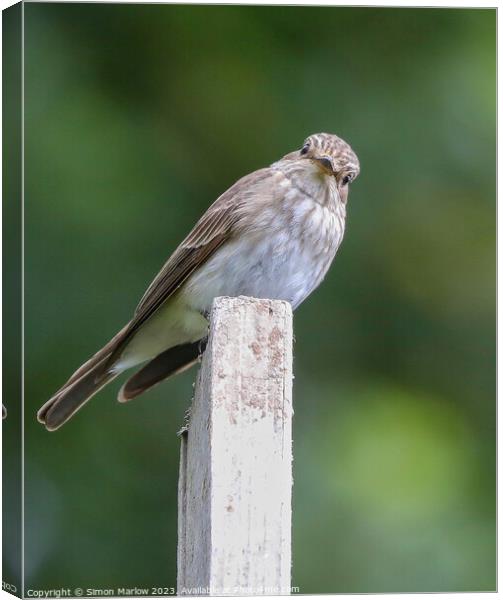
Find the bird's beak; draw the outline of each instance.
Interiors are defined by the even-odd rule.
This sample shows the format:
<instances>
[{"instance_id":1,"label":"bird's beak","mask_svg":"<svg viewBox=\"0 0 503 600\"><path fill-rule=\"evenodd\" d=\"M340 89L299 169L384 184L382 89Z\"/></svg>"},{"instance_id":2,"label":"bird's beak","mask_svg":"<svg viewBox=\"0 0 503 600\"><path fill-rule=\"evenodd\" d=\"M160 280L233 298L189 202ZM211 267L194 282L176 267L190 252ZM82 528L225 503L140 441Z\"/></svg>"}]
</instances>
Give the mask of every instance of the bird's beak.
<instances>
[{"instance_id":1,"label":"bird's beak","mask_svg":"<svg viewBox=\"0 0 503 600\"><path fill-rule=\"evenodd\" d=\"M332 160L328 157L318 157L320 158L316 158L312 159L315 160L318 165L328 174L332 176L334 173L333 165Z\"/></svg>"}]
</instances>

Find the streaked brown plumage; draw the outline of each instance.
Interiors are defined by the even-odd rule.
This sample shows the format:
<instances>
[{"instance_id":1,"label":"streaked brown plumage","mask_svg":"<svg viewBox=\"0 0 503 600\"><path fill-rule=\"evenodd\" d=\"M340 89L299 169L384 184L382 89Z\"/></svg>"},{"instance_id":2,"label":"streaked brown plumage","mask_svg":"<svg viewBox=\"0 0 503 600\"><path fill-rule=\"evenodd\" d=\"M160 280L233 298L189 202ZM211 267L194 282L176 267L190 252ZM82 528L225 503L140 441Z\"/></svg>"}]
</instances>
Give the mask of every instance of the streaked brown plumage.
<instances>
[{"instance_id":1,"label":"streaked brown plumage","mask_svg":"<svg viewBox=\"0 0 503 600\"><path fill-rule=\"evenodd\" d=\"M74 373L65 384L38 412L38 419L50 430L57 429L93 395L123 370L150 361L124 385L119 394L119 401L130 400L169 376L186 368L196 361L207 333L207 315L214 297L245 295L288 300L295 309L322 281L335 255L344 233L348 184L359 174L359 161L349 145L334 134L318 134L309 136L300 150L288 154L272 165L243 177L213 203L165 264L140 301L131 321L102 349Z\"/></svg>"}]
</instances>

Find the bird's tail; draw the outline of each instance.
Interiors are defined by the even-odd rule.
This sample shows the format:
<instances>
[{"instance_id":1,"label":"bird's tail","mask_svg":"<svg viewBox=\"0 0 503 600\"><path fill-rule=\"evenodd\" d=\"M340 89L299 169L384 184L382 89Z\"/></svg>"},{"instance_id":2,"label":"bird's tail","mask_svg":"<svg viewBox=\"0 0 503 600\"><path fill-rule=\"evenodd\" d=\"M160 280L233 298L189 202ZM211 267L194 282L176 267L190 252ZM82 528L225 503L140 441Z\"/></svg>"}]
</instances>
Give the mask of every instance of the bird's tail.
<instances>
[{"instance_id":1,"label":"bird's tail","mask_svg":"<svg viewBox=\"0 0 503 600\"><path fill-rule=\"evenodd\" d=\"M102 364L98 363L79 379L67 387L64 387L39 409L37 415L38 421L44 424L46 428L50 431L56 430L62 425L95 394L115 377L119 373L102 373Z\"/></svg>"},{"instance_id":2,"label":"bird's tail","mask_svg":"<svg viewBox=\"0 0 503 600\"><path fill-rule=\"evenodd\" d=\"M123 338L128 326L126 325L112 340L74 373L70 378L38 411L37 418L50 431L56 430L70 418L95 394L118 375L120 371L110 369L107 364L109 357Z\"/></svg>"}]
</instances>

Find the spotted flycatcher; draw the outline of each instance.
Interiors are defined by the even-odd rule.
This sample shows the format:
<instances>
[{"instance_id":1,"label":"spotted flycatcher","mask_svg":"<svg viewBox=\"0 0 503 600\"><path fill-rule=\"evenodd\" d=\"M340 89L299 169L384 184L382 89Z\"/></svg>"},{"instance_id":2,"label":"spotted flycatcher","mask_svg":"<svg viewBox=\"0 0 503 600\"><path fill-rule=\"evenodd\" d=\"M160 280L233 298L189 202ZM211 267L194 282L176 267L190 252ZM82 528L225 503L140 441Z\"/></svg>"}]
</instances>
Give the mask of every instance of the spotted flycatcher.
<instances>
[{"instance_id":1,"label":"spotted flycatcher","mask_svg":"<svg viewBox=\"0 0 503 600\"><path fill-rule=\"evenodd\" d=\"M271 165L243 177L214 202L171 256L145 292L130 322L104 347L76 371L64 385L38 412L38 419L49 431L59 428L98 391L124 370L147 363L124 384L119 393L119 402L128 401L169 376L180 372L197 361L207 335L209 311L214 297L244 295L253 297L286 300L295 308L321 283L343 239L349 183L359 174L359 161L350 146L336 135L321 133L307 137L301 149L290 153Z\"/></svg>"}]
</instances>

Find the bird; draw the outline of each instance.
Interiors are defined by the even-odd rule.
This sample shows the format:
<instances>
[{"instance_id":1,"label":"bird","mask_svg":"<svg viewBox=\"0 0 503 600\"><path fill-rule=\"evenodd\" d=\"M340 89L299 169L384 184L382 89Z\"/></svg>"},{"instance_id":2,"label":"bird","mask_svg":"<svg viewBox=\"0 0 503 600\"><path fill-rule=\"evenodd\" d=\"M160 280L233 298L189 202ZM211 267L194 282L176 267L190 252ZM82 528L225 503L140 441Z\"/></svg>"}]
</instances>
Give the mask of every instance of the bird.
<instances>
[{"instance_id":1,"label":"bird","mask_svg":"<svg viewBox=\"0 0 503 600\"><path fill-rule=\"evenodd\" d=\"M118 402L130 401L170 376L180 373L198 361L204 349L208 333L210 311L213 299L220 296L247 296L288 301L295 310L322 282L344 237L349 185L360 173L359 159L349 144L335 134L319 133L308 136L301 146L270 165L242 177L211 205L168 259L143 295L130 321L100 350L79 368L68 380L38 411L37 418L50 432L56 430L65 423L92 397L121 373L134 367L142 366L119 390Z\"/></svg>"}]
</instances>

